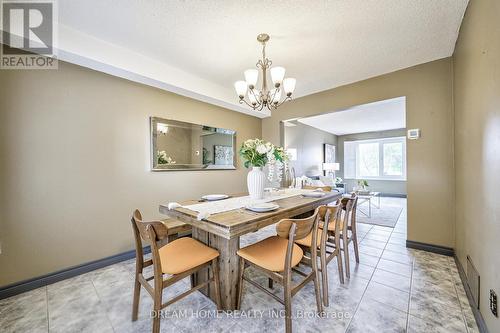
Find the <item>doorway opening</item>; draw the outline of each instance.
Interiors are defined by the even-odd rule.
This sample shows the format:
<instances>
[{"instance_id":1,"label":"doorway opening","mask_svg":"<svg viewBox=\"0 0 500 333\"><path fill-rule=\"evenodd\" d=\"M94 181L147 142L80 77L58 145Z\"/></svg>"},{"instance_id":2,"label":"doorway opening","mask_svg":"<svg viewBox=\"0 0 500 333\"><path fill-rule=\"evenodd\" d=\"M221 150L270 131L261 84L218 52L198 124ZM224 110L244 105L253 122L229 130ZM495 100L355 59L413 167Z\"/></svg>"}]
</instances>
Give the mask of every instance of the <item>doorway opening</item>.
<instances>
[{"instance_id":1,"label":"doorway opening","mask_svg":"<svg viewBox=\"0 0 500 333\"><path fill-rule=\"evenodd\" d=\"M296 177L302 177L313 185L327 185L346 195L354 191L359 195L357 218L360 233L379 230L380 238L389 237L393 232L403 245L406 241L407 193L407 178L406 165L407 157L406 142L406 97L399 97L355 106L346 109L333 111L313 116L283 121L283 144L291 154L290 167L294 169Z\"/></svg>"}]
</instances>

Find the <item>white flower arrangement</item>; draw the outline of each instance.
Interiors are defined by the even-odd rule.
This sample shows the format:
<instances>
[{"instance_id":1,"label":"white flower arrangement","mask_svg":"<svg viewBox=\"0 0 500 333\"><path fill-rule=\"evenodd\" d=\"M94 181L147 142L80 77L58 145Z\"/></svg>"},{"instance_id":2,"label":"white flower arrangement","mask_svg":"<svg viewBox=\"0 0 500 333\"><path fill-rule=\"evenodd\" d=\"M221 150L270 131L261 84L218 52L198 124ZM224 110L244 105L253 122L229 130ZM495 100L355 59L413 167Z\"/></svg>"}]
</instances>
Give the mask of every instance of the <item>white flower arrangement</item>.
<instances>
[{"instance_id":1,"label":"white flower arrangement","mask_svg":"<svg viewBox=\"0 0 500 333\"><path fill-rule=\"evenodd\" d=\"M171 158L171 157L167 155L166 151L157 151L157 163L160 164L174 164L177 162Z\"/></svg>"},{"instance_id":2,"label":"white flower arrangement","mask_svg":"<svg viewBox=\"0 0 500 333\"><path fill-rule=\"evenodd\" d=\"M269 170L268 177L269 181L273 181L276 177L279 182L281 182L283 169L287 170L287 163L289 160L289 156L283 147L278 147L269 142L266 142L260 139L249 139L243 143L239 151L240 156L245 160L244 165L246 168L253 167L263 167L267 165Z\"/></svg>"}]
</instances>

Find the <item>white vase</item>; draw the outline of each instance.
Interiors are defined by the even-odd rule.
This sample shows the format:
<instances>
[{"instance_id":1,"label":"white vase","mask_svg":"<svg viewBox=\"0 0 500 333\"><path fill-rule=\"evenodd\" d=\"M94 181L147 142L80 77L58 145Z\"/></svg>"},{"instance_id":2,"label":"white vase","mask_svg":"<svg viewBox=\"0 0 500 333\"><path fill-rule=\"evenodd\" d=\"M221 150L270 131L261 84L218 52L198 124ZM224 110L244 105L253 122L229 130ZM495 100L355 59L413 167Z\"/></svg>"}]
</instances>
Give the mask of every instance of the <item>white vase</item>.
<instances>
[{"instance_id":1,"label":"white vase","mask_svg":"<svg viewBox=\"0 0 500 333\"><path fill-rule=\"evenodd\" d=\"M248 190L249 194L252 199L264 199L264 189L266 176L261 167L253 167L251 171L247 174L247 182Z\"/></svg>"}]
</instances>

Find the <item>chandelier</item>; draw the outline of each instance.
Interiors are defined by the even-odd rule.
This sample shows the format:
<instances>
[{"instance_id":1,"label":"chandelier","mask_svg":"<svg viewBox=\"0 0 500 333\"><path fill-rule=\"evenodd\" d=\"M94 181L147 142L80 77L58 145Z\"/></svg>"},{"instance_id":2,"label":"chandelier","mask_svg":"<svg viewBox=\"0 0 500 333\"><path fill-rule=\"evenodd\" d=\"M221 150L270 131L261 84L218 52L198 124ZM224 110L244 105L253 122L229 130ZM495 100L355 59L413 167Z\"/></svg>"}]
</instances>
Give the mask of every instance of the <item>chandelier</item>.
<instances>
[{"instance_id":1,"label":"chandelier","mask_svg":"<svg viewBox=\"0 0 500 333\"><path fill-rule=\"evenodd\" d=\"M257 40L262 44L262 58L256 64L257 69L249 69L244 72L245 81L239 81L235 82L234 86L239 99L240 104L244 103L254 110L261 111L265 107L270 110L276 109L286 101L291 100L291 96L295 88L296 82L296 78L284 78L285 74L285 68L277 66L271 67L272 61L266 57L265 51L266 43L270 38L269 34L262 33L257 36ZM259 68L262 73L262 81L260 90L256 89L259 73ZM274 88L268 89L268 80L269 71ZM282 92L285 93L282 99Z\"/></svg>"}]
</instances>

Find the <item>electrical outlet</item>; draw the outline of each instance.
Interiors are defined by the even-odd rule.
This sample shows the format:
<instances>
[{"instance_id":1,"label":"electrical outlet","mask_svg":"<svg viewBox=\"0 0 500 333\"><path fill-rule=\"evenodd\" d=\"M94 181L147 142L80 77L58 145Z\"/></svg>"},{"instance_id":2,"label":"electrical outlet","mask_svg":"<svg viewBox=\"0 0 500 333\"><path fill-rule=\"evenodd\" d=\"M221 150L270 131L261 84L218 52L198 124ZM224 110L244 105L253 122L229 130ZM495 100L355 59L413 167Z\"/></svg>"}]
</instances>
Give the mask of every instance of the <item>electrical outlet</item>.
<instances>
[{"instance_id":1,"label":"electrical outlet","mask_svg":"<svg viewBox=\"0 0 500 333\"><path fill-rule=\"evenodd\" d=\"M497 298L497 296L494 290L490 289L490 299L489 297L490 305L490 309L494 316L498 317Z\"/></svg>"}]
</instances>

